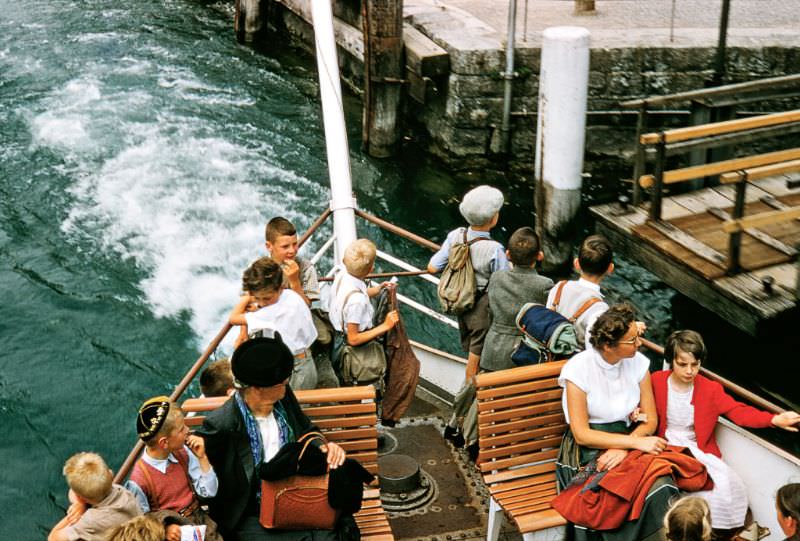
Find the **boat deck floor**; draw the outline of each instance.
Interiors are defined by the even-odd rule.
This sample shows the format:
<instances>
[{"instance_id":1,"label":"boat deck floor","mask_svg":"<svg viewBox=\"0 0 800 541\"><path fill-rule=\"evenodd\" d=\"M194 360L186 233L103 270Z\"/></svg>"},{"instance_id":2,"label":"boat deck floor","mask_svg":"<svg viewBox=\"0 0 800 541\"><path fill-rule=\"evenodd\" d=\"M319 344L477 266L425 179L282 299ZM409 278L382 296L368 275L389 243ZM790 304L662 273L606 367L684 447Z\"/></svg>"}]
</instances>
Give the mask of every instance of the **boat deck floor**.
<instances>
[{"instance_id":1,"label":"boat deck floor","mask_svg":"<svg viewBox=\"0 0 800 541\"><path fill-rule=\"evenodd\" d=\"M442 437L445 421L449 417L450 407L419 388L417 396L406 414L396 426L391 428L381 427L381 443L380 454L395 453L410 456L419 463L423 477L432 482L434 494L431 500L420 508L407 511L387 512L396 540L438 541L453 540L482 540L486 538L487 516L489 505L489 496L476 466L468 457L465 449L456 449ZM514 526L505 520L499 541L517 541L523 539Z\"/></svg>"}]
</instances>

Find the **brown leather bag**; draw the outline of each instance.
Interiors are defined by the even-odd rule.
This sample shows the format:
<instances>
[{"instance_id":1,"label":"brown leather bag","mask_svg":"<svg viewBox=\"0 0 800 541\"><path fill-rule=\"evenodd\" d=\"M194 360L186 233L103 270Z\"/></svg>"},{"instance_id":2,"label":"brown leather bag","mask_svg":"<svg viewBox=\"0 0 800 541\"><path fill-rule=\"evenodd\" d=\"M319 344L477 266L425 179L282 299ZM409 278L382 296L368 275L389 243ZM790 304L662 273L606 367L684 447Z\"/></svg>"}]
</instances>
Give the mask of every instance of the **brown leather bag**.
<instances>
[{"instance_id":1,"label":"brown leather bag","mask_svg":"<svg viewBox=\"0 0 800 541\"><path fill-rule=\"evenodd\" d=\"M302 530L307 529L333 529L338 519L338 511L328 504L328 473L318 476L294 475L275 481L262 480L261 495L261 505L259 521L264 528L271 529ZM299 463L310 443L315 439L324 439L320 433L310 432L301 437L298 442L306 440L298 459Z\"/></svg>"}]
</instances>

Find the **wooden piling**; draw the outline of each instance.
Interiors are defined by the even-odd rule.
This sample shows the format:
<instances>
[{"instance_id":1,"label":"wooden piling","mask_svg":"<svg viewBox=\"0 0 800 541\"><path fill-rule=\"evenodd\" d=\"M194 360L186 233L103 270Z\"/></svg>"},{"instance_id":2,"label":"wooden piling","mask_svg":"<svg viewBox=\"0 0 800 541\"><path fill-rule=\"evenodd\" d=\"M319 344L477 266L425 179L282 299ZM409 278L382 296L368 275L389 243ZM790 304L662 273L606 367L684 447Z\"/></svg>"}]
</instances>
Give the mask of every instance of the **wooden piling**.
<instances>
[{"instance_id":1,"label":"wooden piling","mask_svg":"<svg viewBox=\"0 0 800 541\"><path fill-rule=\"evenodd\" d=\"M362 17L364 40L364 52L365 88L362 121L362 136L363 146L372 157L389 157L396 153L401 134L399 114L404 69L403 62L403 0L362 0Z\"/></svg>"},{"instance_id":2,"label":"wooden piling","mask_svg":"<svg viewBox=\"0 0 800 541\"><path fill-rule=\"evenodd\" d=\"M730 233L729 240L728 265L727 271L729 275L733 275L741 271L741 253L742 231L741 230ZM747 172L742 172L742 178L736 185L733 213L733 218L738 219L743 218L746 200Z\"/></svg>"},{"instance_id":3,"label":"wooden piling","mask_svg":"<svg viewBox=\"0 0 800 541\"><path fill-rule=\"evenodd\" d=\"M595 0L575 0L574 5L574 15L592 15L596 13L595 6Z\"/></svg>"},{"instance_id":4,"label":"wooden piling","mask_svg":"<svg viewBox=\"0 0 800 541\"><path fill-rule=\"evenodd\" d=\"M234 7L234 30L237 40L241 43L254 41L256 37L261 31L263 26L262 13L262 0L236 0Z\"/></svg>"}]
</instances>

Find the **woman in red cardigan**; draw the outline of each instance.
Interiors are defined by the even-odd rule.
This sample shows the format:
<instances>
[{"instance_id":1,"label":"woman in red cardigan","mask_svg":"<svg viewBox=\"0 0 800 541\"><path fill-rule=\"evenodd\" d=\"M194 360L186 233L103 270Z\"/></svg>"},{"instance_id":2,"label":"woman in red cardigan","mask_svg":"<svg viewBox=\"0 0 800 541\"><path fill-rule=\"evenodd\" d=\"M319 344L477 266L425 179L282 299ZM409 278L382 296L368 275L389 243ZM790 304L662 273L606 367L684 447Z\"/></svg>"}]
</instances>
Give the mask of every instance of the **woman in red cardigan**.
<instances>
[{"instance_id":1,"label":"woman in red cardigan","mask_svg":"<svg viewBox=\"0 0 800 541\"><path fill-rule=\"evenodd\" d=\"M722 461L720 451L714 436L714 430L719 416L724 415L738 425L754 428L774 426L796 432L800 419L800 413L786 412L777 415L754 408L738 402L725 393L721 385L699 374L700 364L706 360L706 349L701 336L690 329L671 333L665 347L665 358L672 369L657 372L652 375L652 382L658 416L658 435L667 439L671 444L689 447L696 458L705 464L715 484L714 489L696 494L706 499L711 509L712 525L715 529L734 529L743 526L748 505L745 486L736 473Z\"/></svg>"}]
</instances>

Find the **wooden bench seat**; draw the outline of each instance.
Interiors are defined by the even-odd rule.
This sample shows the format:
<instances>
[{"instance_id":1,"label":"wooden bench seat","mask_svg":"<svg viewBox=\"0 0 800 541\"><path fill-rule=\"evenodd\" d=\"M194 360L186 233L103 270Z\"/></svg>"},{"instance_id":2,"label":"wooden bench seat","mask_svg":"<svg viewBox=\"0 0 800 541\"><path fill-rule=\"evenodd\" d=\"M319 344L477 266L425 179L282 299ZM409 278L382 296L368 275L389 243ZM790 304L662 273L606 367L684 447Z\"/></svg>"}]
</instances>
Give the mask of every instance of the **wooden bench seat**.
<instances>
[{"instance_id":1,"label":"wooden bench seat","mask_svg":"<svg viewBox=\"0 0 800 541\"><path fill-rule=\"evenodd\" d=\"M491 495L487 540L496 541L500 531L503 510L513 520L526 541L537 539L561 539L566 520L549 505L556 494L555 461L566 426L561 403L562 390L556 380L565 361L560 361L476 375L478 414L479 452L477 463Z\"/></svg>"},{"instance_id":2,"label":"wooden bench seat","mask_svg":"<svg viewBox=\"0 0 800 541\"><path fill-rule=\"evenodd\" d=\"M329 440L335 442L344 448L348 456L357 460L370 472L377 475L378 466L375 389L371 386L328 389L304 390L294 391L297 399L305 413ZM361 509L355 516L363 541L390 541L394 539L388 519L382 506L376 480L374 486L365 490ZM186 419L186 425L197 426L202 424L203 414L220 406L226 401L227 397L188 399L182 405L183 411L187 413L194 411L195 415Z\"/></svg>"}]
</instances>

